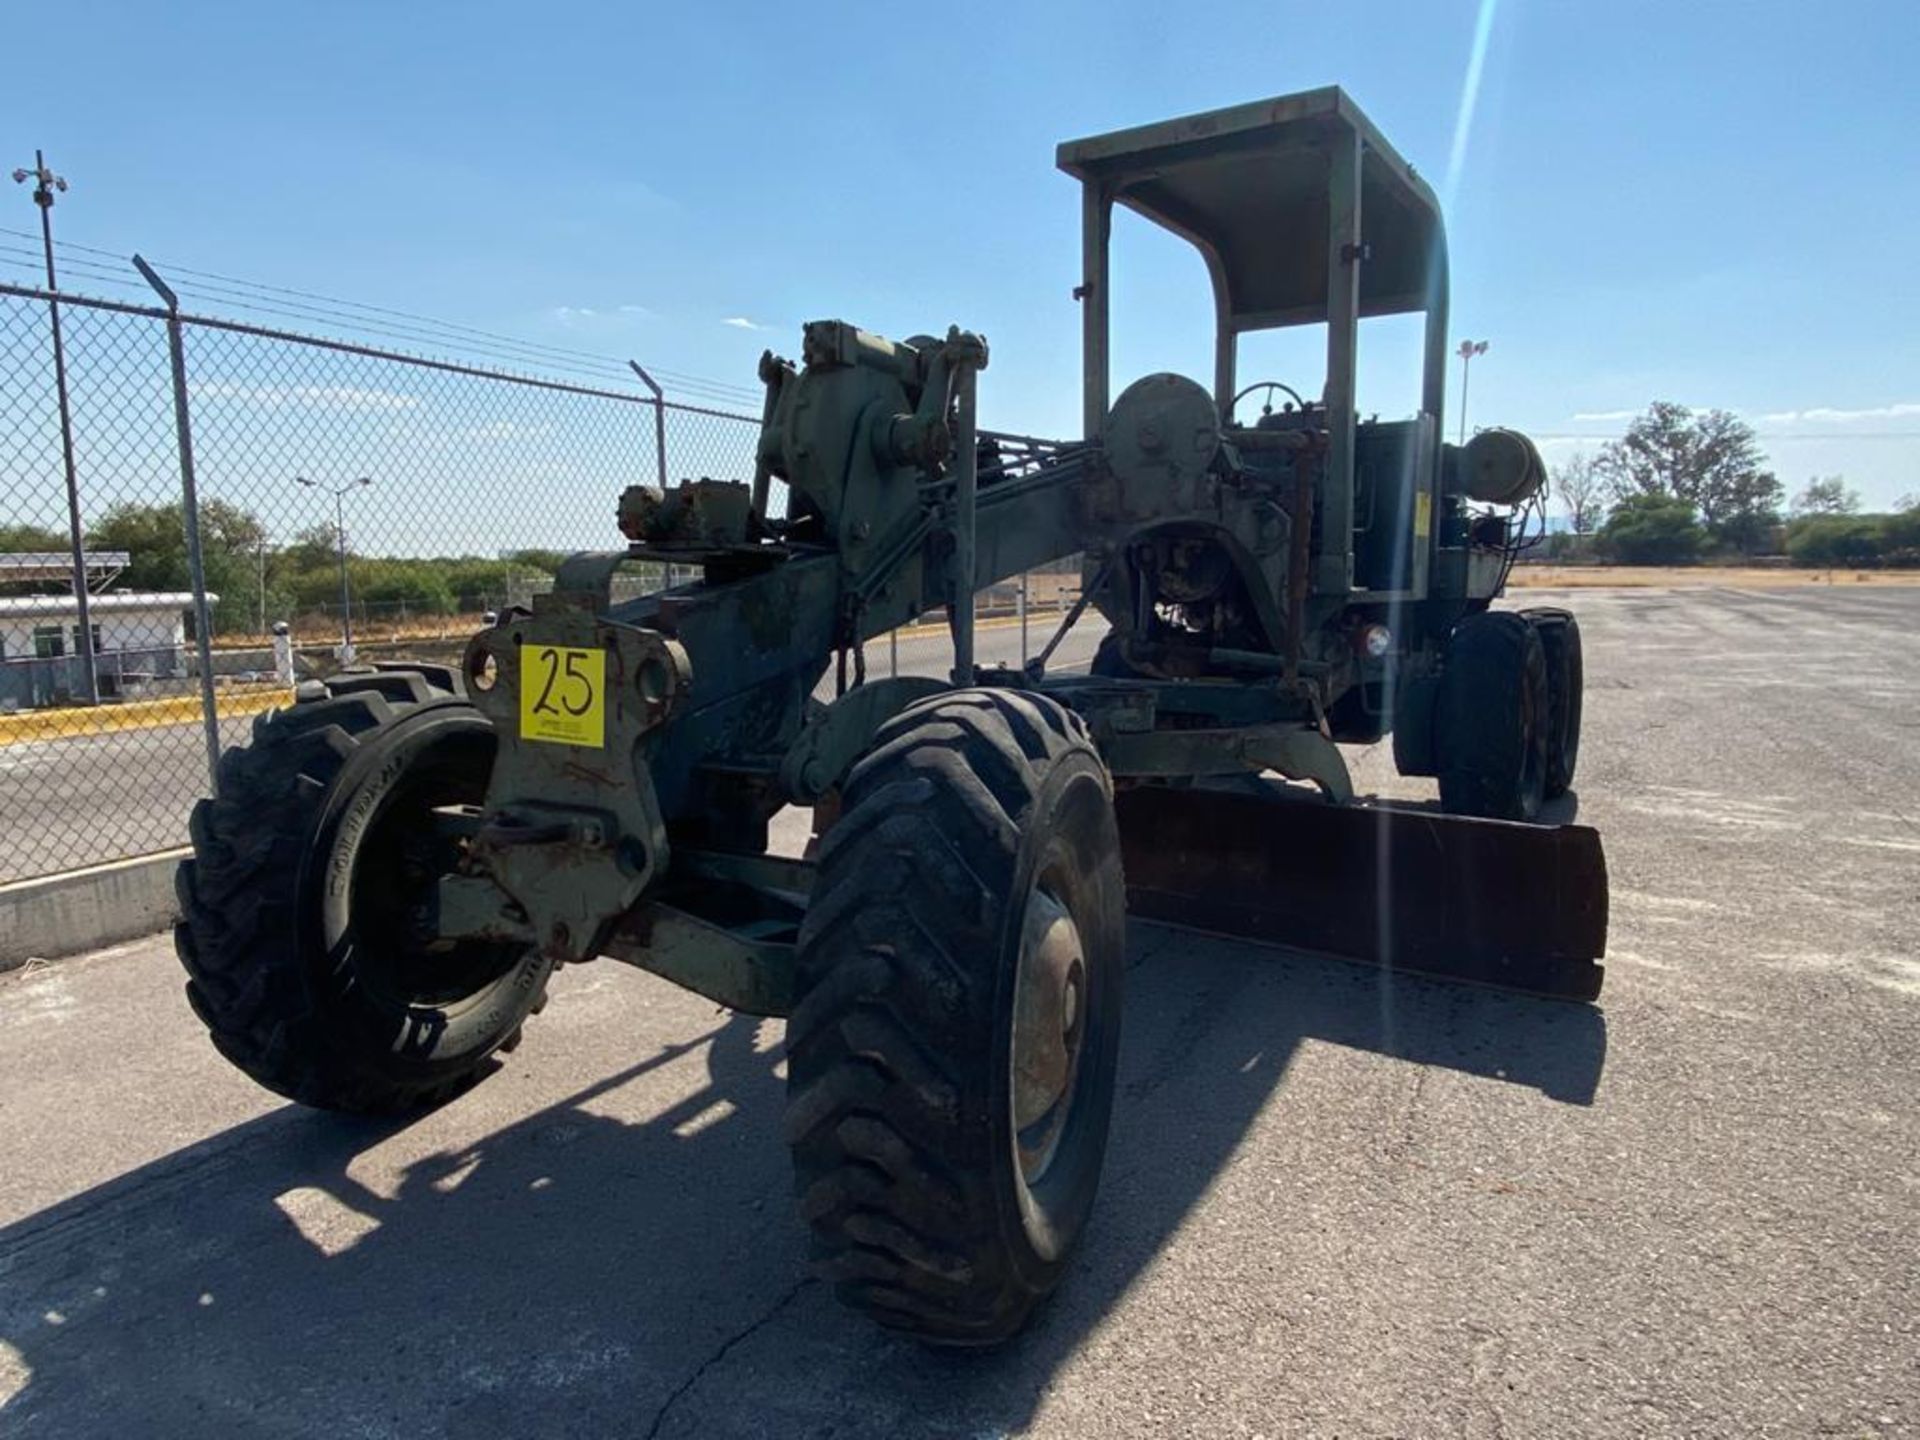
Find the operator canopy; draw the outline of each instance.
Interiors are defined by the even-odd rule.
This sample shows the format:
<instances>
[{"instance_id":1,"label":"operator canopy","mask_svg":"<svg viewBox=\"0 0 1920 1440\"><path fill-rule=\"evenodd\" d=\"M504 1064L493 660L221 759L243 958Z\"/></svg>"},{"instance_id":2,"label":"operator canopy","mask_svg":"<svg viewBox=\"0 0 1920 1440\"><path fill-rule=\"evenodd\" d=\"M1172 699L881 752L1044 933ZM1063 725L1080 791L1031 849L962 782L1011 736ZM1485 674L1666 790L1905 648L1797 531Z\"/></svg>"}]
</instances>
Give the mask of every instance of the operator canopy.
<instances>
[{"instance_id":1,"label":"operator canopy","mask_svg":"<svg viewBox=\"0 0 1920 1440\"><path fill-rule=\"evenodd\" d=\"M1326 322L1332 202L1330 157L1342 145L1359 144L1361 242L1367 253L1360 270L1359 314L1373 316L1423 311L1445 295L1444 228L1435 195L1342 90L1330 87L1063 143L1057 151L1058 167L1197 246L1210 267L1224 325L1235 331Z\"/></svg>"}]
</instances>

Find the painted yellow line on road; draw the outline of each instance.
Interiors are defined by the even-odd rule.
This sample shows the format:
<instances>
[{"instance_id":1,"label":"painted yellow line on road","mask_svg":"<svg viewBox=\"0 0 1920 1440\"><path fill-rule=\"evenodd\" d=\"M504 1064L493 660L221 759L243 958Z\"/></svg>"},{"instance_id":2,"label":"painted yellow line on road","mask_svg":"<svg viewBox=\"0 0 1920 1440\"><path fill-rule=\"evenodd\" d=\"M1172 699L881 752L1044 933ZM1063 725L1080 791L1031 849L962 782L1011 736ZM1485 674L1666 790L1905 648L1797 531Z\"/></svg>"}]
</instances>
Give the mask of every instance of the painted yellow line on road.
<instances>
[{"instance_id":1,"label":"painted yellow line on road","mask_svg":"<svg viewBox=\"0 0 1920 1440\"><path fill-rule=\"evenodd\" d=\"M29 742L76 738L197 722L202 715L199 696L181 696L168 699L105 704L95 707L68 707L0 715L0 746ZM249 717L290 701L290 690L278 685L228 691L217 696L217 712L221 719Z\"/></svg>"}]
</instances>

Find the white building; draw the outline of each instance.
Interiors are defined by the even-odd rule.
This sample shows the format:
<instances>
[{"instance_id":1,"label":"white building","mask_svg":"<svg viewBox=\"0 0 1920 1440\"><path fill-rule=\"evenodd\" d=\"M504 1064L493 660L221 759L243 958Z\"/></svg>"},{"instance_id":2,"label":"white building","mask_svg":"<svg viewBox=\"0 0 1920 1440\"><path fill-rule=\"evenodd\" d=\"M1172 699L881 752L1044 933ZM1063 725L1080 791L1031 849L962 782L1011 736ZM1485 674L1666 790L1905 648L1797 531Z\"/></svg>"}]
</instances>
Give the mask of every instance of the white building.
<instances>
[{"instance_id":1,"label":"white building","mask_svg":"<svg viewBox=\"0 0 1920 1440\"><path fill-rule=\"evenodd\" d=\"M88 602L101 697L141 693L156 681L177 680L187 675L185 614L194 606L192 593L113 593L91 595ZM78 605L73 596L0 596L0 711L64 704L84 694ZM219 597L208 594L210 605Z\"/></svg>"}]
</instances>

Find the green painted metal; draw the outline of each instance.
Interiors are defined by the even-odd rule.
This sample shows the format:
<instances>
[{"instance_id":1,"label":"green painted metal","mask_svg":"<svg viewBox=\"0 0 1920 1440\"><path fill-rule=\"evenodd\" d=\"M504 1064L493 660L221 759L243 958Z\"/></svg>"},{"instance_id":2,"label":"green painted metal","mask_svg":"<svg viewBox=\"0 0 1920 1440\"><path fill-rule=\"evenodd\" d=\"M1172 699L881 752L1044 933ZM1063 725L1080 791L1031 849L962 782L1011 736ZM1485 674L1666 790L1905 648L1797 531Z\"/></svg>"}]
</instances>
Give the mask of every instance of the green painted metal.
<instances>
[{"instance_id":1,"label":"green painted metal","mask_svg":"<svg viewBox=\"0 0 1920 1440\"><path fill-rule=\"evenodd\" d=\"M781 780L784 791L795 804L814 805L839 785L886 721L916 701L948 689L945 683L928 677L903 676L869 681L851 690L832 705L823 706L807 724L781 763Z\"/></svg>"},{"instance_id":2,"label":"green painted metal","mask_svg":"<svg viewBox=\"0 0 1920 1440\"><path fill-rule=\"evenodd\" d=\"M688 691L690 670L684 649L659 633L596 615L589 596L557 590L537 598L531 614L510 617L470 642L464 662L475 700L501 735L481 824L470 841L469 860L499 885L545 949L559 960L581 960L597 954L612 919L633 904L671 862L666 827L647 761L661 731ZM528 717L551 716L556 731L542 739Z\"/></svg>"},{"instance_id":3,"label":"green painted metal","mask_svg":"<svg viewBox=\"0 0 1920 1440\"><path fill-rule=\"evenodd\" d=\"M804 863L765 857L768 820L785 804L822 805L887 719L938 687L931 681L867 679L864 644L914 618L947 606L955 639L955 680L1039 688L1083 714L1117 775L1170 779L1274 768L1345 803L1353 790L1335 741L1399 675L1428 675L1453 624L1497 590L1508 556L1468 517L1459 479L1474 470L1438 438L1447 297L1444 234L1433 195L1340 91L1323 90L1070 144L1058 158L1082 182L1085 439L1055 444L974 431L973 389L990 356L985 338L957 328L895 342L834 319L806 325L798 363L767 353L758 368L767 395L753 475L628 489L617 511L626 549L569 559L552 594L474 638L466 670L501 739L486 806L470 841L468 872L441 895L448 932L532 933L559 960L614 953L742 1010L779 1014L791 1001L791 946L811 883ZM1195 243L1213 276L1219 331L1213 389L1175 375L1150 375L1107 403L1108 237L1116 203ZM984 584L1083 552L1090 599L1117 633L1108 676L976 675L971 656L971 595ZM1353 411L1352 388L1360 317L1408 310L1428 316L1421 415L1379 426ZM1249 329L1326 322L1328 374L1284 406L1235 406L1237 337ZM555 681L556 657L604 679L599 729L529 732L528 689ZM696 568L699 581L616 605L610 578L629 560Z\"/></svg>"},{"instance_id":4,"label":"green painted metal","mask_svg":"<svg viewBox=\"0 0 1920 1440\"><path fill-rule=\"evenodd\" d=\"M1272 725L1214 729L1174 729L1114 734L1101 750L1115 777L1191 778L1271 770L1288 778L1311 782L1334 804L1351 803L1354 792L1349 770L1339 749L1316 730L1297 725Z\"/></svg>"},{"instance_id":5,"label":"green painted metal","mask_svg":"<svg viewBox=\"0 0 1920 1440\"><path fill-rule=\"evenodd\" d=\"M730 925L707 919L664 903L649 901L609 943L608 954L627 960L734 1010L753 1015L782 1016L790 1014L796 1002L792 939L756 936L754 924Z\"/></svg>"}]
</instances>

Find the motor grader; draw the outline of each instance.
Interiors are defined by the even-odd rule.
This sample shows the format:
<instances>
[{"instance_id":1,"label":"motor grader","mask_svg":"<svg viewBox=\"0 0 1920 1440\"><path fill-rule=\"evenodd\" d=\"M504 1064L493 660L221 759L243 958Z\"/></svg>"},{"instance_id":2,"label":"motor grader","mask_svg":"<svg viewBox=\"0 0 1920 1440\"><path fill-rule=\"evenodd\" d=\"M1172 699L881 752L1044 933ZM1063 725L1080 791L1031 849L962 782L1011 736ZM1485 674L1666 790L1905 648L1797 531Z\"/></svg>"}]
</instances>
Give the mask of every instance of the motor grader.
<instances>
[{"instance_id":1,"label":"motor grader","mask_svg":"<svg viewBox=\"0 0 1920 1440\"><path fill-rule=\"evenodd\" d=\"M223 1054L265 1086L309 1105L381 1113L434 1104L485 1073L538 1010L555 969L604 957L635 964L746 1014L788 1017L788 1140L816 1267L854 1307L936 1343L988 1343L1012 1334L1060 1278L1086 1223L1103 1161L1120 1038L1125 913L1357 960L1583 1001L1598 995L1606 918L1605 865L1593 830L1526 823L1573 778L1580 723L1580 634L1563 610L1493 611L1543 470L1532 444L1508 430L1441 442L1448 266L1435 196L1342 92L1329 88L1064 144L1057 163L1082 186L1083 436L1059 443L987 431L975 419L986 341L957 328L896 343L835 320L806 325L798 362L763 356L764 416L752 475L628 489L616 508L623 546L567 559L552 589L474 635L460 664L343 672L259 721L194 812L177 941L191 1001ZM1109 397L1109 232L1116 203L1192 243L1212 276L1217 335L1211 384L1155 373ZM1019 668L976 663L972 596L990 583L1075 554L1085 568L1079 601L1039 656ZM1424 314L1423 392L1411 418L1362 421L1353 400L1360 319ZM948 679L868 674L865 644L944 606L954 659ZM1326 327L1325 377L1241 384L1241 337L1299 324ZM1388 736L1402 774L1438 777L1439 807L1357 801L1340 745ZM613 578L629 563L698 567L698 581L615 603ZM1054 645L1092 610L1108 627L1089 674L1051 671ZM770 852L768 823L787 806L811 809L815 839L802 858Z\"/></svg>"}]
</instances>

